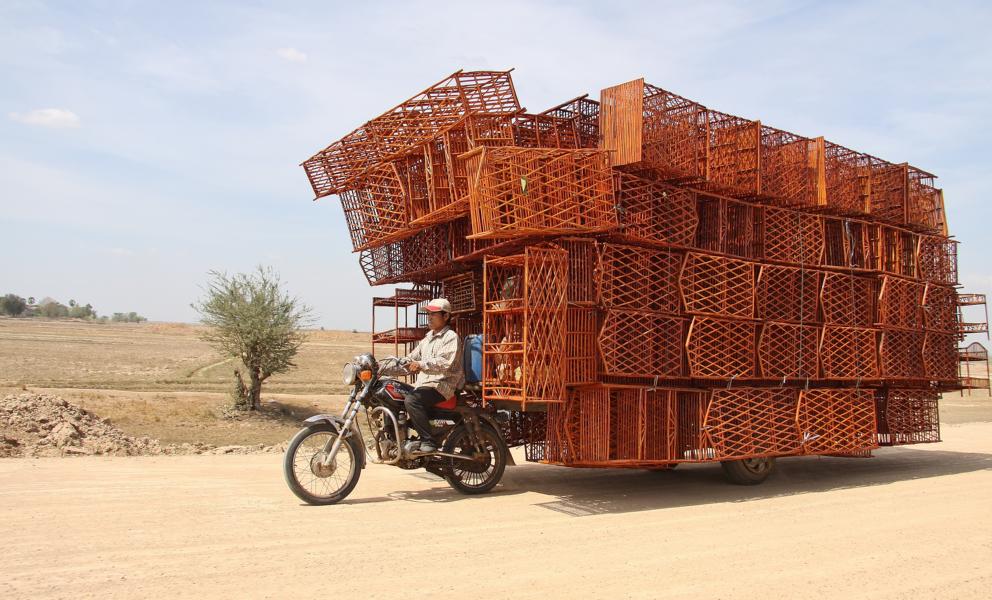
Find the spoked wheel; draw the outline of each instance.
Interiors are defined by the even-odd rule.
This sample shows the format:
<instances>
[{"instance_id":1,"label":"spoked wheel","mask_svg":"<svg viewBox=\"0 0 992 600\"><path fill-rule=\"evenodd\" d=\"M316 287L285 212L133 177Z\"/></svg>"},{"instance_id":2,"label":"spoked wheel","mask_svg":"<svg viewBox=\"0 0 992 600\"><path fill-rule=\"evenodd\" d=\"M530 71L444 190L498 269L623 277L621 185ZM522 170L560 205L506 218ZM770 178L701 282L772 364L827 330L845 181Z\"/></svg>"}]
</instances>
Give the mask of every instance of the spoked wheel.
<instances>
[{"instance_id":1,"label":"spoked wheel","mask_svg":"<svg viewBox=\"0 0 992 600\"><path fill-rule=\"evenodd\" d=\"M508 449L499 434L489 426L481 426L479 435L482 451L477 451L465 426L461 425L457 427L445 441L443 452L475 457L472 461L453 459L453 465L444 478L453 488L465 494L481 494L489 491L499 483L504 472L507 461Z\"/></svg>"},{"instance_id":2,"label":"spoked wheel","mask_svg":"<svg viewBox=\"0 0 992 600\"><path fill-rule=\"evenodd\" d=\"M330 425L322 422L303 429L294 436L287 449L284 461L284 474L288 485L295 495L308 504L317 505L328 505L336 503L348 496L357 484L361 471L359 460L361 449L355 435L344 440L333 461L326 465L321 464L325 455L324 449L334 442L338 435L336 429Z\"/></svg>"},{"instance_id":3,"label":"spoked wheel","mask_svg":"<svg viewBox=\"0 0 992 600\"><path fill-rule=\"evenodd\" d=\"M774 470L775 465L774 458L770 457L764 457L760 458L755 458L730 461L723 461L721 464L726 478L732 483L740 485L754 485L762 483Z\"/></svg>"}]
</instances>

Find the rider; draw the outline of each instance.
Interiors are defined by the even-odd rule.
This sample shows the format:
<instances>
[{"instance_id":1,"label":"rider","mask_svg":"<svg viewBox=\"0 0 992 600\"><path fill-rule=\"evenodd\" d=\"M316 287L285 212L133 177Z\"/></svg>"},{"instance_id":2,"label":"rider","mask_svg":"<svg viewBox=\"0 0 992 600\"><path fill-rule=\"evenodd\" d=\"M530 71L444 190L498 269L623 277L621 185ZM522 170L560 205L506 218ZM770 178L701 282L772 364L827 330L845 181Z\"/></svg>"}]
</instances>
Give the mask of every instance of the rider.
<instances>
[{"instance_id":1,"label":"rider","mask_svg":"<svg viewBox=\"0 0 992 600\"><path fill-rule=\"evenodd\" d=\"M407 357L410 361L406 367L408 372L417 375L414 384L415 389L406 401L406 409L419 438L408 443L407 452L435 453L437 446L427 414L428 409L453 396L464 383L461 342L457 333L450 327L451 311L450 302L444 298L430 300L426 307L429 330L425 337Z\"/></svg>"}]
</instances>

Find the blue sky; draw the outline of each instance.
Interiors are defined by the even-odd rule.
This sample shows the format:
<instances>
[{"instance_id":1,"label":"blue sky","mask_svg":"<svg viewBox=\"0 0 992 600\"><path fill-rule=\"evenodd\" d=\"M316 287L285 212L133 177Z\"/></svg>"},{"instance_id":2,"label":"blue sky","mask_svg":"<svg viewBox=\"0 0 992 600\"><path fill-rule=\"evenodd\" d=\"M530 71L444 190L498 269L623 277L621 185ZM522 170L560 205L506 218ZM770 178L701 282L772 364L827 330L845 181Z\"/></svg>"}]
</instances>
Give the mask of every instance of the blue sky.
<instances>
[{"instance_id":1,"label":"blue sky","mask_svg":"<svg viewBox=\"0 0 992 600\"><path fill-rule=\"evenodd\" d=\"M291 290L313 306L320 324L331 328L368 329L370 289L351 251L340 207L334 197L315 202L299 162L334 139L457 69L515 69L514 80L522 104L534 111L638 77L718 109L808 136L819 136L897 163L905 161L940 176L952 231L961 241L960 268L965 291L992 293L992 266L987 256L992 147L992 47L988 36L992 3L984 2L576 2L328 2L260 3L25 2L6 0L0 4L0 208L7 256L0 264L0 292L91 302L101 314L134 310L154 320L196 321L189 303L199 296L208 270L245 271L260 263L276 267Z\"/></svg>"}]
</instances>

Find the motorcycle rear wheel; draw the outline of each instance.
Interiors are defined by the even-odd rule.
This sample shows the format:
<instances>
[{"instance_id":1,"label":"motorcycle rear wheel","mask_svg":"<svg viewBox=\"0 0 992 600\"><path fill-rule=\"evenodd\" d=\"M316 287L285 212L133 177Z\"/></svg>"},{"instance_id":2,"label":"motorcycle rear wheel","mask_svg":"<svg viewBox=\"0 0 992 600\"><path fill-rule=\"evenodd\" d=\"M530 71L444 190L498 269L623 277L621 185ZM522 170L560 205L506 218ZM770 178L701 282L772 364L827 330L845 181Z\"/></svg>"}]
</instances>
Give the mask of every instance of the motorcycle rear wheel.
<instances>
[{"instance_id":1,"label":"motorcycle rear wheel","mask_svg":"<svg viewBox=\"0 0 992 600\"><path fill-rule=\"evenodd\" d=\"M283 467L286 481L290 489L299 498L310 505L329 505L337 503L347 497L357 484L362 470L359 463L362 449L354 434L343 441L334 460L327 468L320 465L324 447L329 440L332 444L338 435L337 430L327 423L319 423L304 428L293 437L286 451Z\"/></svg>"},{"instance_id":2,"label":"motorcycle rear wheel","mask_svg":"<svg viewBox=\"0 0 992 600\"><path fill-rule=\"evenodd\" d=\"M455 490L467 495L482 494L490 491L501 481L507 462L508 450L500 435L489 426L481 426L480 431L480 438L484 456L470 463L455 460L453 466L446 470L445 479ZM445 440L443 447L444 453L461 454L474 454L476 451L468 431L464 425L459 425Z\"/></svg>"}]
</instances>

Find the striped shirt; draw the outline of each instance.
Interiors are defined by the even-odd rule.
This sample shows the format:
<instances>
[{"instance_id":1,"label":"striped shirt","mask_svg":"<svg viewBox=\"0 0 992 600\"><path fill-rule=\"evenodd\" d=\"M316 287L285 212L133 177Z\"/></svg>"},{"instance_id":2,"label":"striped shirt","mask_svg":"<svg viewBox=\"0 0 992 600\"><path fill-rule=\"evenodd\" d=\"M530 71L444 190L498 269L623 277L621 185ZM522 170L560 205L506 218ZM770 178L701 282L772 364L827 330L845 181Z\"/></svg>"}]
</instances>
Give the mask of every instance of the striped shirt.
<instances>
[{"instance_id":1,"label":"striped shirt","mask_svg":"<svg viewBox=\"0 0 992 600\"><path fill-rule=\"evenodd\" d=\"M464 385L464 375L462 361L462 346L460 337L449 325L436 332L430 331L407 358L421 363L421 370L417 373L414 386L435 388L445 399L449 398Z\"/></svg>"}]
</instances>

